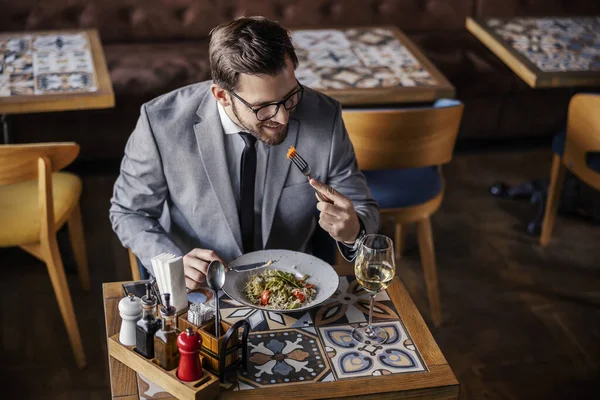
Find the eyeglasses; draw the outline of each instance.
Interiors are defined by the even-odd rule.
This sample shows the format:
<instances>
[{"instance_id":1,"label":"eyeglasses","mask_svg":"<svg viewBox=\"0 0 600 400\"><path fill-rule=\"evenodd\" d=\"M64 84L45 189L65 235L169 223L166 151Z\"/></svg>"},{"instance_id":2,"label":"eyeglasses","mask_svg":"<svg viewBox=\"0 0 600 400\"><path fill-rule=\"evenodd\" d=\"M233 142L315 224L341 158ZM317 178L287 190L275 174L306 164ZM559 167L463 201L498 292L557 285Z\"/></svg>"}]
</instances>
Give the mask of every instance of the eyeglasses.
<instances>
[{"instance_id":1,"label":"eyeglasses","mask_svg":"<svg viewBox=\"0 0 600 400\"><path fill-rule=\"evenodd\" d=\"M265 121L270 119L277 115L280 106L283 105L287 111L292 111L297 107L302 99L304 90L303 86L297 81L299 89L290 94L280 101L279 102L267 104L255 109L252 105L243 99L233 91L229 92L244 104L249 110L253 112L259 121Z\"/></svg>"}]
</instances>

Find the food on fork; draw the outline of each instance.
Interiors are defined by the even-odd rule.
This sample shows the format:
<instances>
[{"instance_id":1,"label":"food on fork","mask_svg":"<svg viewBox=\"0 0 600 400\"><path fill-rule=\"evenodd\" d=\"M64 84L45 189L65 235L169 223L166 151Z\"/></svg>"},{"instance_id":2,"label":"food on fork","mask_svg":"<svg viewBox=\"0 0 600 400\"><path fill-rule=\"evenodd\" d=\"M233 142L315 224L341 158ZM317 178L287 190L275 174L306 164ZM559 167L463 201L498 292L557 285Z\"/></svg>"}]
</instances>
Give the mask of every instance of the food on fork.
<instances>
[{"instance_id":1,"label":"food on fork","mask_svg":"<svg viewBox=\"0 0 600 400\"><path fill-rule=\"evenodd\" d=\"M290 146L289 150L288 148L287 157L288 159L292 159L296 154L296 150L294 146Z\"/></svg>"}]
</instances>

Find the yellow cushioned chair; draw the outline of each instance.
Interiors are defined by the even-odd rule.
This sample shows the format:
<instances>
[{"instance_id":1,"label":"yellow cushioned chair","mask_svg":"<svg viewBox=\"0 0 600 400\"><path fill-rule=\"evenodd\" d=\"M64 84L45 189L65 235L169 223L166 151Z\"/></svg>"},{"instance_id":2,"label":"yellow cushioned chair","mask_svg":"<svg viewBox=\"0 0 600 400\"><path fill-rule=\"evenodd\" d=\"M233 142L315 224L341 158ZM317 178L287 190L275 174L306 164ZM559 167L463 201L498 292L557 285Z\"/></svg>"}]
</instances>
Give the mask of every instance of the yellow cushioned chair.
<instances>
[{"instance_id":1,"label":"yellow cushioned chair","mask_svg":"<svg viewBox=\"0 0 600 400\"><path fill-rule=\"evenodd\" d=\"M82 186L81 179L70 173L56 172L69 165L79 153L79 146L74 143L49 143L47 144L13 145L4 145L0 147L0 247L9 247L18 246L39 259L46 264L52 284L67 331L78 367L83 368L86 363L84 351L55 234L66 221L81 283L85 290L89 289L89 277L79 203Z\"/></svg>"}]
</instances>

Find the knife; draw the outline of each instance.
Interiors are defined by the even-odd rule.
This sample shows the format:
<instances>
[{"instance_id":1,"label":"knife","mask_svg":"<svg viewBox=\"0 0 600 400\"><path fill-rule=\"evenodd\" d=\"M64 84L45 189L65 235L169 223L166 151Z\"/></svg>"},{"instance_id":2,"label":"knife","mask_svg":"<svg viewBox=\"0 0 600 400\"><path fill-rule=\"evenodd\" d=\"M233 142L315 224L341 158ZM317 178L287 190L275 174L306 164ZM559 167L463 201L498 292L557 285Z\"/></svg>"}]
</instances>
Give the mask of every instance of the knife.
<instances>
[{"instance_id":1,"label":"knife","mask_svg":"<svg viewBox=\"0 0 600 400\"><path fill-rule=\"evenodd\" d=\"M230 266L229 269L230 271L234 271L238 272L251 270L266 266L267 262L266 261L263 261L259 262L233 267Z\"/></svg>"}]
</instances>

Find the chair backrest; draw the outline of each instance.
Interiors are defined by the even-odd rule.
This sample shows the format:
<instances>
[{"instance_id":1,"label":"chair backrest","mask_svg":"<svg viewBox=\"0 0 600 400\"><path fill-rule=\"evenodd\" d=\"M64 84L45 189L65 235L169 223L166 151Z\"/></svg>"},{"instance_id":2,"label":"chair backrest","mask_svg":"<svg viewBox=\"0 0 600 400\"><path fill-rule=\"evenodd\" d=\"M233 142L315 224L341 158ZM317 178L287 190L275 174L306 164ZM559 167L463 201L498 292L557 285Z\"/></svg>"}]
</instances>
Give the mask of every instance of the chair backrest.
<instances>
[{"instance_id":1,"label":"chair backrest","mask_svg":"<svg viewBox=\"0 0 600 400\"><path fill-rule=\"evenodd\" d=\"M65 142L61 143L47 143L15 145L0 145L0 185L15 183L26 180L38 179L38 159L43 156L50 161L52 168L52 172L60 170L70 164L75 159L79 152L79 145L73 142Z\"/></svg>"},{"instance_id":2,"label":"chair backrest","mask_svg":"<svg viewBox=\"0 0 600 400\"><path fill-rule=\"evenodd\" d=\"M378 110L343 110L343 119L347 130L354 147L359 168L365 170L400 169L440 165L447 163L451 160L458 132L463 111L463 105L457 101L451 101L450 106L419 108L386 109Z\"/></svg>"},{"instance_id":3,"label":"chair backrest","mask_svg":"<svg viewBox=\"0 0 600 400\"><path fill-rule=\"evenodd\" d=\"M587 155L591 152L600 152L600 94L576 94L571 100L569 106L567 126L567 130L563 160L566 167L582 180L596 189L600 190L600 174L588 166Z\"/></svg>"}]
</instances>

